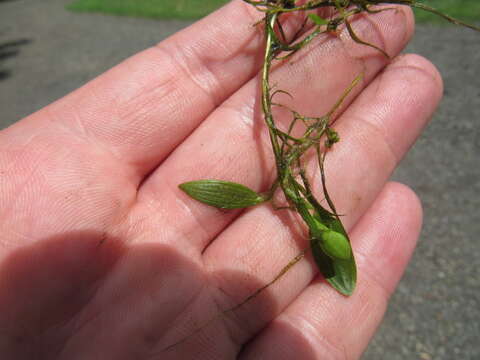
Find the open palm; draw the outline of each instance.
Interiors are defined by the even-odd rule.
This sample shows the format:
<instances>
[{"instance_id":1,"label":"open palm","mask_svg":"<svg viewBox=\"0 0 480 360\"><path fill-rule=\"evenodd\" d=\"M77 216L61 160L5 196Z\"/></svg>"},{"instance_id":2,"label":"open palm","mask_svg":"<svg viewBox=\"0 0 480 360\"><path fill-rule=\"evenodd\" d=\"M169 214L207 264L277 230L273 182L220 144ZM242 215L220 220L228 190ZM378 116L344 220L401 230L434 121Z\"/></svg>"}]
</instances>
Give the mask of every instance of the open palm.
<instances>
[{"instance_id":1,"label":"open palm","mask_svg":"<svg viewBox=\"0 0 480 360\"><path fill-rule=\"evenodd\" d=\"M261 64L262 33L252 26L261 16L240 1L234 1L207 18L154 47L136 55L80 89L0 133L0 226L0 358L5 359L275 359L355 359L361 355L382 317L387 302L411 254L421 226L421 208L415 195L403 185L387 182L393 170L418 135L440 99L442 85L438 73L426 60L414 55L401 56L389 62L373 49L355 44L343 33L322 38L274 72L273 79L295 95L295 108L316 117L327 112L355 76L362 72L366 75L334 125L342 139L326 159L329 190L351 235L359 269L358 287L351 298L342 297L324 282L309 257L294 267L285 277L240 309L195 331L221 311L234 305L267 282L307 244L304 234L288 211L275 211L268 203L245 211L220 211L194 201L177 188L181 182L209 178L239 182L259 191L267 189L275 175L266 131L259 110L257 73ZM365 40L382 45L392 57L400 52L413 32L412 14L406 7L353 21L356 30Z\"/></svg>"}]
</instances>

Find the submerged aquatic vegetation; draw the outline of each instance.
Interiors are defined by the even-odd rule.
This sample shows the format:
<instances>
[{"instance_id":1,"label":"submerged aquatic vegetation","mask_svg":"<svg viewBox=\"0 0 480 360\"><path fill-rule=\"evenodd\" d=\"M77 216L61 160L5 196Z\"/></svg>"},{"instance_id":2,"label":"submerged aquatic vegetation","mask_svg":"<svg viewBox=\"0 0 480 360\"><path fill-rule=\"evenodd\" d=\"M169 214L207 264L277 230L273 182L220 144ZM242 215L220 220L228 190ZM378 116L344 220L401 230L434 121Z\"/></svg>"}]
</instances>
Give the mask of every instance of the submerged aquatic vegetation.
<instances>
[{"instance_id":1,"label":"submerged aquatic vegetation","mask_svg":"<svg viewBox=\"0 0 480 360\"><path fill-rule=\"evenodd\" d=\"M288 204L286 207L298 213L308 229L309 239L309 246L319 270L327 281L340 293L347 296L351 295L355 289L357 273L354 255L348 235L327 189L324 165L327 154L341 138L332 127L333 115L353 88L362 78L361 74L356 77L341 97L328 113L317 117L306 116L286 106L274 102L274 97L279 94L295 95L274 87L269 80L273 63L288 60L292 55L301 50L320 35L335 31L343 25L354 42L371 47L388 57L387 53L380 47L362 40L356 33L350 21L351 17L362 13L373 14L391 9L375 6L388 4L405 5L424 10L440 16L452 23L480 31L478 27L464 23L415 0L396 0L390 1L368 0L313 0L307 1L285 0L243 0L264 14L263 22L264 36L264 60L261 75L261 101L264 120L269 132L270 141L276 164L277 176L269 191L265 193L258 193L240 184L218 180L200 180L181 184L180 188L192 197L209 205L224 209L243 208L256 205L272 200L276 192L281 190ZM325 204L317 198L312 190L311 177L306 170L306 153L313 151L316 155L316 159L320 173L321 185ZM292 39L287 39L284 29L284 21L287 15L293 13L305 13L304 21ZM239 304L223 313L234 311L280 278L296 263L301 260L308 249L305 249L283 268L275 278ZM291 113L291 121L287 129L281 129L273 111L274 107L281 107ZM331 15L325 18L319 16L318 9L329 9Z\"/></svg>"}]
</instances>

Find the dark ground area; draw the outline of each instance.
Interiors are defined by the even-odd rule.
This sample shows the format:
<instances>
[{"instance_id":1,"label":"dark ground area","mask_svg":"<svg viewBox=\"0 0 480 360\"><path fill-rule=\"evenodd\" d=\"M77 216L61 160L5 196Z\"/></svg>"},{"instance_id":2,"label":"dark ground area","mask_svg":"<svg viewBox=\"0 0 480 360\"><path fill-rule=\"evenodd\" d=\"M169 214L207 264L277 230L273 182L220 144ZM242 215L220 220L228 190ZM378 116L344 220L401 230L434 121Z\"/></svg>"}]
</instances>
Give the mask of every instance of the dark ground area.
<instances>
[{"instance_id":1,"label":"dark ground area","mask_svg":"<svg viewBox=\"0 0 480 360\"><path fill-rule=\"evenodd\" d=\"M394 177L414 188L422 199L425 212L424 230L414 257L393 299L381 328L364 356L364 360L383 360L418 359L423 360L480 359L480 247L477 236L480 232L480 58L480 36L471 31L450 26L443 27L422 25L418 27L416 36L408 51L417 52L431 59L439 68L445 79L445 98L432 123L401 165ZM170 22L86 14L72 14L63 9L70 0L19 0L0 3L0 127L6 126L66 94L129 56L159 41L188 24L184 22Z\"/></svg>"}]
</instances>

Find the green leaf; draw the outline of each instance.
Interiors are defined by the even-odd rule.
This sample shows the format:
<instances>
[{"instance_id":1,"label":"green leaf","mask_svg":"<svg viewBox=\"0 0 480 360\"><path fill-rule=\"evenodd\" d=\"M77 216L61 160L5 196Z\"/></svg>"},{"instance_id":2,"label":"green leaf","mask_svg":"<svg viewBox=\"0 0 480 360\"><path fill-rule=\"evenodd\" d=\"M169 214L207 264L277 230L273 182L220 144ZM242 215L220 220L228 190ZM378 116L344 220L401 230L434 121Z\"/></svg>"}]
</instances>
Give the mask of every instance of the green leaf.
<instances>
[{"instance_id":1,"label":"green leaf","mask_svg":"<svg viewBox=\"0 0 480 360\"><path fill-rule=\"evenodd\" d=\"M321 240L314 238L312 238L310 243L313 255L317 266L322 274L332 287L344 295L349 296L353 293L356 285L356 267L353 255L349 260L334 259L328 256L324 251L321 245Z\"/></svg>"},{"instance_id":2,"label":"green leaf","mask_svg":"<svg viewBox=\"0 0 480 360\"><path fill-rule=\"evenodd\" d=\"M313 196L309 196L308 199L315 211L311 215L306 206L302 205L302 200L295 204L297 209L309 228L310 232L310 246L317 266L319 270L332 287L344 295L349 296L353 293L356 285L356 280L357 274L355 261L348 236L338 216L323 208ZM324 245L323 234L328 231L333 231L343 236L347 243L343 243L344 246L348 244L350 255L349 259L342 259L335 256L329 256L325 250Z\"/></svg>"},{"instance_id":3,"label":"green leaf","mask_svg":"<svg viewBox=\"0 0 480 360\"><path fill-rule=\"evenodd\" d=\"M320 17L317 15L312 13L308 15L309 19L317 25L328 25L329 23L329 21Z\"/></svg>"},{"instance_id":4,"label":"green leaf","mask_svg":"<svg viewBox=\"0 0 480 360\"><path fill-rule=\"evenodd\" d=\"M179 188L195 199L201 202L218 208L227 209L232 209L243 208L256 205L266 201L267 198L243 185L231 182L218 180L199 180L184 183L179 185Z\"/></svg>"},{"instance_id":5,"label":"green leaf","mask_svg":"<svg viewBox=\"0 0 480 360\"><path fill-rule=\"evenodd\" d=\"M321 217L316 211L313 215L317 221L321 221L325 225L332 231L341 234L347 240L350 254L349 259L344 259L329 256L325 250L323 235L319 237L312 234L310 244L316 264L322 274L329 283L338 291L344 295L349 296L353 293L356 285L357 272L355 260L352 252L349 238L340 220L336 217L332 215L327 215L326 211L324 208Z\"/></svg>"},{"instance_id":6,"label":"green leaf","mask_svg":"<svg viewBox=\"0 0 480 360\"><path fill-rule=\"evenodd\" d=\"M333 265L335 270L335 276L326 279L330 284L333 287L338 291L344 295L348 296L352 295L356 285L356 266L353 257L351 261L347 260L334 260Z\"/></svg>"}]
</instances>

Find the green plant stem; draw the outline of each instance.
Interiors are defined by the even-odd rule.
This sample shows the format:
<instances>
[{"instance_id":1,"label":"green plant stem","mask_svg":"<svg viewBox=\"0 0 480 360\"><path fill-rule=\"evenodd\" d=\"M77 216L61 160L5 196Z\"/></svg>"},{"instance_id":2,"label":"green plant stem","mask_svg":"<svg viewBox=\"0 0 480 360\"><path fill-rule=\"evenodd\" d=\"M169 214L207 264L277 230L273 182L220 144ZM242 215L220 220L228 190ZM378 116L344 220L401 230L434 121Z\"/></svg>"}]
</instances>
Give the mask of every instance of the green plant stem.
<instances>
[{"instance_id":1,"label":"green plant stem","mask_svg":"<svg viewBox=\"0 0 480 360\"><path fill-rule=\"evenodd\" d=\"M279 14L267 14L265 18L265 33L266 38L265 43L266 43L264 61L262 72L262 107L264 118L269 130L269 133L273 151L276 159L277 170L282 167L280 154L281 150L276 133L277 128L273 118L271 103L270 84L270 73L272 60L275 56L275 52L273 47L274 41L274 35L273 30Z\"/></svg>"}]
</instances>

